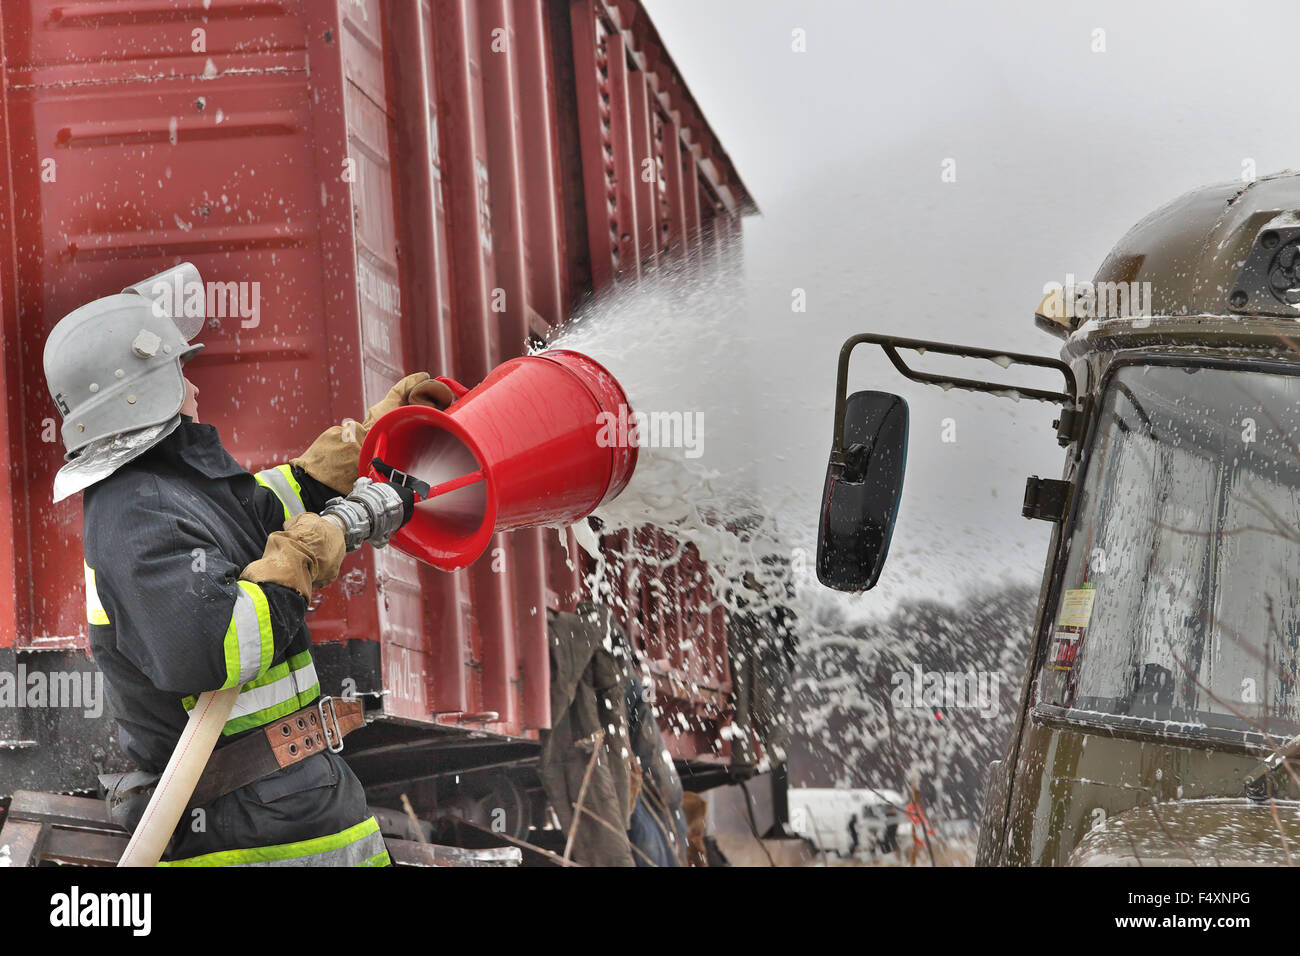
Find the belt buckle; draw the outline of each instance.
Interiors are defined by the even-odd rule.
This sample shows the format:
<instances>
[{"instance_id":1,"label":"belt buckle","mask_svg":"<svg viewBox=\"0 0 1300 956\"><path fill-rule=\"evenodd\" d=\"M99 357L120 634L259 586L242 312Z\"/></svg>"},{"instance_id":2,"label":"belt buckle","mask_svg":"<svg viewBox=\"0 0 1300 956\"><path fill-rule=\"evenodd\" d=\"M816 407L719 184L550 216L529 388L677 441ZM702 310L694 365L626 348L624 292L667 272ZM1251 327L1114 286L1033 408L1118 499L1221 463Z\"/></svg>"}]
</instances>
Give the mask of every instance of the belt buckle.
<instances>
[{"instance_id":1,"label":"belt buckle","mask_svg":"<svg viewBox=\"0 0 1300 956\"><path fill-rule=\"evenodd\" d=\"M334 698L329 696L323 696L318 700L317 707L320 716L328 750L333 753L340 753L344 750L343 735L340 727L334 705ZM333 723L333 737L331 739L330 724ZM330 710L327 716L326 709L327 702Z\"/></svg>"}]
</instances>

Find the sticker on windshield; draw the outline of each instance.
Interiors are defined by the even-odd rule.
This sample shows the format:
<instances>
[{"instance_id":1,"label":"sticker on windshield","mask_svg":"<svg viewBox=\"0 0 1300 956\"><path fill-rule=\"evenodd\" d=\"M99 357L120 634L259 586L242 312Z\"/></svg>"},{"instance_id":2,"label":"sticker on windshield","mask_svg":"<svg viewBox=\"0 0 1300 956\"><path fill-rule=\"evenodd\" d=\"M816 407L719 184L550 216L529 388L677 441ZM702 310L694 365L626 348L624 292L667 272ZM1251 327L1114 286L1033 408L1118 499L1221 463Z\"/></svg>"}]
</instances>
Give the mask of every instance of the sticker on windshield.
<instances>
[{"instance_id":1,"label":"sticker on windshield","mask_svg":"<svg viewBox=\"0 0 1300 956\"><path fill-rule=\"evenodd\" d=\"M1081 639L1083 635L1081 629L1062 627L1054 632L1047 663L1049 669L1061 671L1068 671L1072 669Z\"/></svg>"},{"instance_id":2,"label":"sticker on windshield","mask_svg":"<svg viewBox=\"0 0 1300 956\"><path fill-rule=\"evenodd\" d=\"M1084 628L1088 627L1091 618L1096 591L1094 586L1086 586L1081 588L1066 590L1063 595L1058 625L1062 626Z\"/></svg>"}]
</instances>

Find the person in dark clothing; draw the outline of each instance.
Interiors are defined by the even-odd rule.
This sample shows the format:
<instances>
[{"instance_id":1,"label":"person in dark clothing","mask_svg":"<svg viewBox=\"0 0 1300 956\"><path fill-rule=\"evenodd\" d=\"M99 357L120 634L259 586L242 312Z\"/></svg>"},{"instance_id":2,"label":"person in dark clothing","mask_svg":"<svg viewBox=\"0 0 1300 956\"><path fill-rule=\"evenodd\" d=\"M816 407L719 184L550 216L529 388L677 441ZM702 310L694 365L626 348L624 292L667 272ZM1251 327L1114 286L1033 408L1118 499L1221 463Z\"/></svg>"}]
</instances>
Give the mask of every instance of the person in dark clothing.
<instances>
[{"instance_id":1,"label":"person in dark clothing","mask_svg":"<svg viewBox=\"0 0 1300 956\"><path fill-rule=\"evenodd\" d=\"M426 404L449 404L450 391L423 372L403 379L359 427L329 429L299 459L250 475L224 450L215 427L198 422L197 391L181 367L201 347L188 342L196 334L137 291L96 300L62 319L46 341L45 370L51 393L63 416L68 462L56 480L56 500L83 488L83 534L90 648L104 679L123 750L139 770L129 777L137 800L114 800L126 825L170 757L199 693L241 687L215 752L290 720L327 723L305 618L312 591L335 580L344 552L342 529L317 513L328 500L352 490L361 438L379 416L422 393ZM323 747L188 810L171 839L162 865L388 865L387 851L358 779L333 749Z\"/></svg>"},{"instance_id":2,"label":"person in dark clothing","mask_svg":"<svg viewBox=\"0 0 1300 956\"><path fill-rule=\"evenodd\" d=\"M885 807L885 824L879 847L883 853L895 853L898 849L897 833L899 828L897 808L891 804Z\"/></svg>"}]
</instances>

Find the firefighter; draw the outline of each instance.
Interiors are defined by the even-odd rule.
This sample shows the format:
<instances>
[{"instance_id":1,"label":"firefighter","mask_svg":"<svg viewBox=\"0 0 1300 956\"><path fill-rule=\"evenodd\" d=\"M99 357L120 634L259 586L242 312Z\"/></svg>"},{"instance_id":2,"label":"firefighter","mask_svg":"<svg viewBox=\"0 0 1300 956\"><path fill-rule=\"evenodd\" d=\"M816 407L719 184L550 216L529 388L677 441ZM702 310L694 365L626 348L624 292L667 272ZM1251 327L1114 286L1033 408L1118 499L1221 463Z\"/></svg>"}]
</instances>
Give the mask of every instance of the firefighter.
<instances>
[{"instance_id":1,"label":"firefighter","mask_svg":"<svg viewBox=\"0 0 1300 956\"><path fill-rule=\"evenodd\" d=\"M350 491L357 476L360 444L372 423L389 410L412 401L444 408L453 398L446 386L421 372L402 379L361 423L327 429L299 458L252 476L224 450L215 427L199 422L198 391L183 375L183 365L203 347L192 342L201 324L135 290L93 301L60 320L47 339L43 362L48 386L62 417L67 462L55 480L56 501L83 489L83 533L90 648L104 679L123 751L139 770L105 779L112 815L131 829L202 691L243 687L161 865L388 865L389 858L359 781L338 753L344 734L363 724L359 700L322 698L304 618L313 593L336 579L345 548L341 528L317 514L327 500Z\"/></svg>"}]
</instances>

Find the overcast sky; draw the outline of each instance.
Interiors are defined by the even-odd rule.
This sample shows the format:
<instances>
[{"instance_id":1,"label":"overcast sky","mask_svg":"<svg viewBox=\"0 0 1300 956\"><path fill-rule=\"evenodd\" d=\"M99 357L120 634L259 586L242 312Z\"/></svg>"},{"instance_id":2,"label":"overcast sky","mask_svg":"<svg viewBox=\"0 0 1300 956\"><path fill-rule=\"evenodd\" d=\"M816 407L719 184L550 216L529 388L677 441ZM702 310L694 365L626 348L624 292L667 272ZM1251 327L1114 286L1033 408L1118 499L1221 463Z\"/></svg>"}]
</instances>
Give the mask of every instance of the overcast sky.
<instances>
[{"instance_id":1,"label":"overcast sky","mask_svg":"<svg viewBox=\"0 0 1300 956\"><path fill-rule=\"evenodd\" d=\"M754 450L777 501L796 519L795 540L811 546L830 436L834 367L839 344L855 331L879 331L1054 355L1060 342L1033 327L1032 314L1048 282L1091 277L1107 251L1144 214L1196 185L1276 171L1296 162L1300 138L1287 69L1294 59L1294 2L899 2L816 0L644 0L672 56L764 213L745 228L749 327L743 330L746 360L763 387L752 399L763 440ZM940 391L906 382L883 361L862 355L851 384L904 394L913 408L910 457L900 522L881 589L864 599L878 604L901 592L948 596L998 575L1029 579L1041 573L1049 527L1018 516L1026 475L1059 476L1063 460L1050 426L1055 406ZM970 372L1008 382L1027 375L979 362ZM790 311L795 288L807 290L807 313ZM948 417L955 425L957 442L940 440ZM806 53L793 50L794 30L804 30ZM946 160L955 163L956 182L941 181Z\"/></svg>"}]
</instances>

